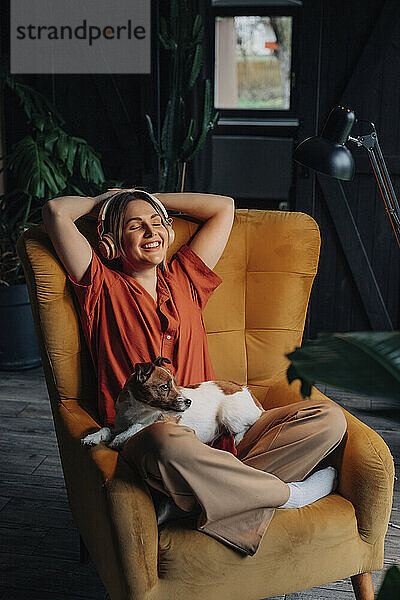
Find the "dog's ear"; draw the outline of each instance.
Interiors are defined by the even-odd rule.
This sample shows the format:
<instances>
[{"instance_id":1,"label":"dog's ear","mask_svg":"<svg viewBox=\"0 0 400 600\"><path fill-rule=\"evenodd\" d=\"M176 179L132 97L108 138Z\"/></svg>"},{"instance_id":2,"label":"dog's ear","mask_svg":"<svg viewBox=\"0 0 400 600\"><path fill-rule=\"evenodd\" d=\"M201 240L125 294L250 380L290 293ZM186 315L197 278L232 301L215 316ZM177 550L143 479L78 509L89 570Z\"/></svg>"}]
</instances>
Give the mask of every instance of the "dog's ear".
<instances>
[{"instance_id":1,"label":"dog's ear","mask_svg":"<svg viewBox=\"0 0 400 600\"><path fill-rule=\"evenodd\" d=\"M154 368L153 363L136 363L135 368L135 381L138 383L143 384L150 376Z\"/></svg>"},{"instance_id":2,"label":"dog's ear","mask_svg":"<svg viewBox=\"0 0 400 600\"><path fill-rule=\"evenodd\" d=\"M172 364L170 359L169 359L165 357L159 356L154 362L153 364L156 366L163 366L164 363L168 364Z\"/></svg>"}]
</instances>

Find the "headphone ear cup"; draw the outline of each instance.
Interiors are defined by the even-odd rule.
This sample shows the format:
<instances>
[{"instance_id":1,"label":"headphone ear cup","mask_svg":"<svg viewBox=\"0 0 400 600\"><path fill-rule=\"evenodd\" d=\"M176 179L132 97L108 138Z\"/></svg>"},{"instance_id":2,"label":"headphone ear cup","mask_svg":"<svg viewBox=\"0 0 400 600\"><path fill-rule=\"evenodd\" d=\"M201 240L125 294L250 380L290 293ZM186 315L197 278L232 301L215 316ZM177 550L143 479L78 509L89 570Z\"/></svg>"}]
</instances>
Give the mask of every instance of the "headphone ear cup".
<instances>
[{"instance_id":1,"label":"headphone ear cup","mask_svg":"<svg viewBox=\"0 0 400 600\"><path fill-rule=\"evenodd\" d=\"M168 246L171 246L173 243L175 239L175 232L172 227L169 227L168 229L169 241Z\"/></svg>"},{"instance_id":2,"label":"headphone ear cup","mask_svg":"<svg viewBox=\"0 0 400 600\"><path fill-rule=\"evenodd\" d=\"M168 228L167 226L168 236L168 247L170 247L173 243L175 239L175 232L172 227L173 219L169 217L167 220Z\"/></svg>"},{"instance_id":3,"label":"headphone ear cup","mask_svg":"<svg viewBox=\"0 0 400 600\"><path fill-rule=\"evenodd\" d=\"M119 257L119 252L117 248L112 234L108 233L109 234L104 234L99 242L99 250L102 256L108 260L112 260Z\"/></svg>"}]
</instances>

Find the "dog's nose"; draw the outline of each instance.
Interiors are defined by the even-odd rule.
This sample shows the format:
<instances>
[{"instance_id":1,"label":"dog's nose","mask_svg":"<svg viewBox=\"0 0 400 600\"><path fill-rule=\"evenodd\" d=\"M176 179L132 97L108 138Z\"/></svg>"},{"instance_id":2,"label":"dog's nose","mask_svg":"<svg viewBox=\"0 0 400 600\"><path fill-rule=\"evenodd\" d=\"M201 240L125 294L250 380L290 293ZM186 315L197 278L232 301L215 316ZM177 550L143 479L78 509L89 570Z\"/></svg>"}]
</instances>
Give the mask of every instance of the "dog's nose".
<instances>
[{"instance_id":1,"label":"dog's nose","mask_svg":"<svg viewBox=\"0 0 400 600\"><path fill-rule=\"evenodd\" d=\"M185 402L184 402L187 407L189 407L191 405L192 401L189 399L185 399Z\"/></svg>"}]
</instances>

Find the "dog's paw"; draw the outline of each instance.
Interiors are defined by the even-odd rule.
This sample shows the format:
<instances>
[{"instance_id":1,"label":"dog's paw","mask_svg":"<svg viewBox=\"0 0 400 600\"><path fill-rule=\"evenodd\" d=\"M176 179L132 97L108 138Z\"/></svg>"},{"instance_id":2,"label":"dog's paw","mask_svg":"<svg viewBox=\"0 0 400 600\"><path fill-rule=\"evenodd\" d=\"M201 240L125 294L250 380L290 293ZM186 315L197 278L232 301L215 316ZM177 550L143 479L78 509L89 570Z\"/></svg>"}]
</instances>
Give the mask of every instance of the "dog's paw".
<instances>
[{"instance_id":1,"label":"dog's paw","mask_svg":"<svg viewBox=\"0 0 400 600\"><path fill-rule=\"evenodd\" d=\"M107 444L109 448L116 450L119 450L123 445L126 440L126 437L121 435L117 435L112 441Z\"/></svg>"},{"instance_id":2,"label":"dog's paw","mask_svg":"<svg viewBox=\"0 0 400 600\"><path fill-rule=\"evenodd\" d=\"M96 433L89 434L85 437L81 439L81 444L84 445L91 446L100 444L102 442L106 442L110 440L112 436L111 430L107 427L99 429Z\"/></svg>"}]
</instances>

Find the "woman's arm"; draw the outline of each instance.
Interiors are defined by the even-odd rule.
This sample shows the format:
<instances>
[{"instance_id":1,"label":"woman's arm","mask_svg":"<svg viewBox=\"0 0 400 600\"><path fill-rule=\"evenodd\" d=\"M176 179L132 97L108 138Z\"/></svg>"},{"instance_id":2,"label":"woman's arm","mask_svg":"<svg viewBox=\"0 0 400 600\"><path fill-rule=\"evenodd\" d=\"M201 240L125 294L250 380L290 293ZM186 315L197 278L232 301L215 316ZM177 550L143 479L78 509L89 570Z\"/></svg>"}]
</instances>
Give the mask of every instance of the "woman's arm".
<instances>
[{"instance_id":1,"label":"woman's arm","mask_svg":"<svg viewBox=\"0 0 400 600\"><path fill-rule=\"evenodd\" d=\"M188 193L182 194L176 193L161 193L155 195L159 198L166 208L171 211L179 211L204 221L204 223L191 241L190 247L203 261L209 268L213 269L221 256L228 240L233 225L235 205L232 198L224 196L196 193Z\"/></svg>"},{"instance_id":2,"label":"woman's arm","mask_svg":"<svg viewBox=\"0 0 400 600\"><path fill-rule=\"evenodd\" d=\"M63 196L52 199L46 202L43 208L47 210L50 208L56 212L69 218L74 222L83 215L89 214L97 217L103 202L115 194L115 191L108 191L95 197L75 196Z\"/></svg>"}]
</instances>

